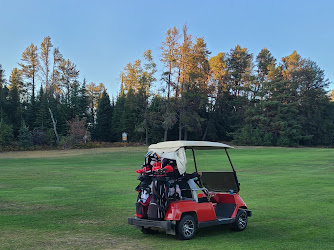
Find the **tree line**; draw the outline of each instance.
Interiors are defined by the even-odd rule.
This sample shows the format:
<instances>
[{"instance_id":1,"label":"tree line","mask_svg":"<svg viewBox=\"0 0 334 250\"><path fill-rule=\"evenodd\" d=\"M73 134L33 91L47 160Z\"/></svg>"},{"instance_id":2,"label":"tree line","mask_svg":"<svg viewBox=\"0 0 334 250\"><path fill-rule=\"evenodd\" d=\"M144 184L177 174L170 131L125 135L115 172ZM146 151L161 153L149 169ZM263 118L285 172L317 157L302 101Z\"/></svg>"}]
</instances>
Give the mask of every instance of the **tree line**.
<instances>
[{"instance_id":1,"label":"tree line","mask_svg":"<svg viewBox=\"0 0 334 250\"><path fill-rule=\"evenodd\" d=\"M119 92L110 98L103 84L78 82L79 71L74 63L63 57L58 48L53 48L50 37L45 37L39 48L33 44L25 49L17 68L12 69L8 83L0 66L0 145L28 147L35 145L73 145L93 141L115 142L120 141L122 132L127 132L129 141L147 144L165 140L195 140L232 141L236 144L251 145L295 146L333 145L334 133L334 90L328 94L329 80L325 78L324 71L311 59L303 58L296 51L278 61L266 47L255 56L245 48L237 45L228 52L222 52L212 56L203 38L193 38L185 24L181 30L174 27L168 30L161 46L160 60L163 67L162 73L158 71L150 50L145 51L141 58L127 64L120 75L121 85Z\"/></svg>"}]
</instances>

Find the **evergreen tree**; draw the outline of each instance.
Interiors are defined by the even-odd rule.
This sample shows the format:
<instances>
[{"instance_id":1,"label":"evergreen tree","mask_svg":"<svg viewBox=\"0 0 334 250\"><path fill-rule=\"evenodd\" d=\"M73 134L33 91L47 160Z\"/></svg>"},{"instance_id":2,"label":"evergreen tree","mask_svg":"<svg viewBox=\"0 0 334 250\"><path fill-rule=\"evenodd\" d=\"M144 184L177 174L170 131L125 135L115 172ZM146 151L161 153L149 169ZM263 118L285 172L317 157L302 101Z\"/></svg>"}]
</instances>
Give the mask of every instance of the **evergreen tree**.
<instances>
[{"instance_id":1,"label":"evergreen tree","mask_svg":"<svg viewBox=\"0 0 334 250\"><path fill-rule=\"evenodd\" d=\"M126 98L125 94L123 90L122 89L119 95L116 100L115 104L113 106L112 125L112 127L113 137L115 141L121 141L121 133L124 132L129 132L125 130L125 115L126 117L125 110L125 104Z\"/></svg>"},{"instance_id":2,"label":"evergreen tree","mask_svg":"<svg viewBox=\"0 0 334 250\"><path fill-rule=\"evenodd\" d=\"M0 88L2 88L5 84L5 73L4 75L5 71L2 69L2 65L0 63Z\"/></svg>"},{"instance_id":3,"label":"evergreen tree","mask_svg":"<svg viewBox=\"0 0 334 250\"><path fill-rule=\"evenodd\" d=\"M43 92L43 88L41 85L39 96L38 94L38 99L36 104L37 108L37 114L35 124L34 128L35 127L40 128L40 129L45 130L46 128L50 128L52 123L49 112L48 107L49 107L48 103L47 94Z\"/></svg>"},{"instance_id":4,"label":"evergreen tree","mask_svg":"<svg viewBox=\"0 0 334 250\"><path fill-rule=\"evenodd\" d=\"M23 122L21 127L19 131L18 140L18 145L24 147L28 147L32 146L32 137L31 133L28 128L25 124L24 122Z\"/></svg>"},{"instance_id":5,"label":"evergreen tree","mask_svg":"<svg viewBox=\"0 0 334 250\"><path fill-rule=\"evenodd\" d=\"M253 67L252 60L253 55L248 52L247 48L242 48L238 44L235 48L230 51L227 61L229 72L230 78L229 76L230 81L229 82L232 93L236 96L244 95L247 91L252 80L252 71Z\"/></svg>"},{"instance_id":6,"label":"evergreen tree","mask_svg":"<svg viewBox=\"0 0 334 250\"><path fill-rule=\"evenodd\" d=\"M75 80L73 83L71 90L70 103L70 107L72 112L71 113L72 118L79 115L80 114L79 105L80 99L79 86L80 88L79 82Z\"/></svg>"},{"instance_id":7,"label":"evergreen tree","mask_svg":"<svg viewBox=\"0 0 334 250\"><path fill-rule=\"evenodd\" d=\"M88 114L89 106L89 97L87 94L86 83L86 79L84 79L83 83L80 89L79 90L78 110L78 112L79 118L83 118L86 117L89 121L89 117L90 118Z\"/></svg>"},{"instance_id":8,"label":"evergreen tree","mask_svg":"<svg viewBox=\"0 0 334 250\"><path fill-rule=\"evenodd\" d=\"M21 112L21 106L20 102L19 93L17 88L15 85L10 89L9 94L9 103L7 108L8 116L10 123L13 127L14 138L16 138L18 135L18 130L20 129L22 117Z\"/></svg>"},{"instance_id":9,"label":"evergreen tree","mask_svg":"<svg viewBox=\"0 0 334 250\"><path fill-rule=\"evenodd\" d=\"M37 106L36 99L32 97L30 98L30 102L28 102L26 106L26 110L24 112L23 119L25 120L26 124L32 131L35 126L35 122L37 117L38 108Z\"/></svg>"},{"instance_id":10,"label":"evergreen tree","mask_svg":"<svg viewBox=\"0 0 334 250\"><path fill-rule=\"evenodd\" d=\"M97 121L94 131L93 136L94 139L100 141L106 141L110 142L113 141L112 130L111 131L112 125L112 112L113 112L109 96L106 91L103 91L102 96L99 101L98 106L97 113L97 117L96 121Z\"/></svg>"},{"instance_id":11,"label":"evergreen tree","mask_svg":"<svg viewBox=\"0 0 334 250\"><path fill-rule=\"evenodd\" d=\"M8 124L3 121L0 121L0 146L4 146L9 145L13 142L13 131L12 126Z\"/></svg>"},{"instance_id":12,"label":"evergreen tree","mask_svg":"<svg viewBox=\"0 0 334 250\"><path fill-rule=\"evenodd\" d=\"M1 122L5 121L7 117L6 112L5 113L8 103L8 98L7 100L8 93L8 89L5 84L6 84L5 78L4 71L2 68L2 66L0 63L0 122Z\"/></svg>"}]
</instances>

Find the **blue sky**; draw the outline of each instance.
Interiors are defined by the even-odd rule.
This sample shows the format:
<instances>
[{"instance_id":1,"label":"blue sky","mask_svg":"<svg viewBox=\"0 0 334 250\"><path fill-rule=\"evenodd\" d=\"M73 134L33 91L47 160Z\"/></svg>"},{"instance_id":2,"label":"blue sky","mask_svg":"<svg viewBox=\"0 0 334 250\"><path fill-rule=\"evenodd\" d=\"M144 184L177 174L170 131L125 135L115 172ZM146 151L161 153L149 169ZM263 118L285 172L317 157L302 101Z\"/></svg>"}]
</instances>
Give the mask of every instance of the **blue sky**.
<instances>
[{"instance_id":1,"label":"blue sky","mask_svg":"<svg viewBox=\"0 0 334 250\"><path fill-rule=\"evenodd\" d=\"M256 56L263 47L267 47L278 60L282 57L291 54L295 49L302 57L312 59L323 69L330 80L334 82L334 14L334 1L266 1L188 0L122 1L62 1L14 1L0 0L1 13L0 18L1 29L0 36L0 63L6 71L6 77L9 77L11 69L18 66L23 50L32 43L39 45L45 36L50 36L55 47L59 47L62 54L76 64L80 72L80 81L86 76L87 82L104 83L111 95L115 96L120 88L119 75L125 65L141 57L145 50L151 49L157 63L160 52L161 43L164 39L167 29L175 26L181 29L185 22L189 27L189 33L196 37L203 37L213 55L222 52L227 52L237 44L245 47ZM157 75L157 79L163 70L160 66ZM334 83L329 87L334 89Z\"/></svg>"}]
</instances>

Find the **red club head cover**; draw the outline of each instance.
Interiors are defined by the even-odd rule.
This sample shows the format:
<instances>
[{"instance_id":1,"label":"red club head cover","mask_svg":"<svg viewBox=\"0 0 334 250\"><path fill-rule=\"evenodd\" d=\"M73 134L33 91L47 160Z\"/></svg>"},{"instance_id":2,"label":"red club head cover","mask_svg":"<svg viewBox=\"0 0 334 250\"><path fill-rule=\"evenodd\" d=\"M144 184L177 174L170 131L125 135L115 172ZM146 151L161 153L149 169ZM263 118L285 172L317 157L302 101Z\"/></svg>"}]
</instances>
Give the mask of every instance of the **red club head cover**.
<instances>
[{"instance_id":1,"label":"red club head cover","mask_svg":"<svg viewBox=\"0 0 334 250\"><path fill-rule=\"evenodd\" d=\"M157 166L153 167L152 170L155 171L159 169L161 169L161 163L159 166L157 163Z\"/></svg>"},{"instance_id":2,"label":"red club head cover","mask_svg":"<svg viewBox=\"0 0 334 250\"><path fill-rule=\"evenodd\" d=\"M144 172L143 169L138 169L137 168L136 173L140 174L140 173Z\"/></svg>"},{"instance_id":3,"label":"red club head cover","mask_svg":"<svg viewBox=\"0 0 334 250\"><path fill-rule=\"evenodd\" d=\"M153 164L153 167L160 167L161 169L161 162L157 162Z\"/></svg>"},{"instance_id":4,"label":"red club head cover","mask_svg":"<svg viewBox=\"0 0 334 250\"><path fill-rule=\"evenodd\" d=\"M166 173L173 172L173 167L172 167L169 165L168 165L164 168L166 169Z\"/></svg>"}]
</instances>

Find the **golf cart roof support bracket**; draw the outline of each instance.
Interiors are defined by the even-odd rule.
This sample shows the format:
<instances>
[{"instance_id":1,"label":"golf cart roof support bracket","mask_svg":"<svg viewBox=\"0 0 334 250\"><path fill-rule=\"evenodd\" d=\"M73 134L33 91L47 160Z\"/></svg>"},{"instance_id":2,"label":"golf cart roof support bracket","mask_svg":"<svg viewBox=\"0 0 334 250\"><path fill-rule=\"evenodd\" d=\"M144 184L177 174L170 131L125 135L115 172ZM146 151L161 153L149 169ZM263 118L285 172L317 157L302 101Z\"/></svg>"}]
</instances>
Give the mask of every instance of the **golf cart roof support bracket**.
<instances>
[{"instance_id":1,"label":"golf cart roof support bracket","mask_svg":"<svg viewBox=\"0 0 334 250\"><path fill-rule=\"evenodd\" d=\"M231 166L233 170L234 173L235 171L235 170L229 155L226 148L225 147L225 151Z\"/></svg>"},{"instance_id":2,"label":"golf cart roof support bracket","mask_svg":"<svg viewBox=\"0 0 334 250\"><path fill-rule=\"evenodd\" d=\"M241 191L240 190L240 183L238 181L237 177L236 172L233 165L227 150L227 148L225 148L225 151L231 166L234 173L235 178L238 189L237 192Z\"/></svg>"},{"instance_id":3,"label":"golf cart roof support bracket","mask_svg":"<svg viewBox=\"0 0 334 250\"><path fill-rule=\"evenodd\" d=\"M198 172L197 167L195 156L194 149L192 149L192 151L194 163L196 174Z\"/></svg>"},{"instance_id":4,"label":"golf cart roof support bracket","mask_svg":"<svg viewBox=\"0 0 334 250\"><path fill-rule=\"evenodd\" d=\"M196 173L198 173L196 160L194 150L193 148L192 151L194 163ZM201 188L203 188L203 185L201 180L200 177L199 177L197 181L195 179L195 183ZM208 191L207 193L204 189L203 192L207 195L208 195Z\"/></svg>"}]
</instances>

